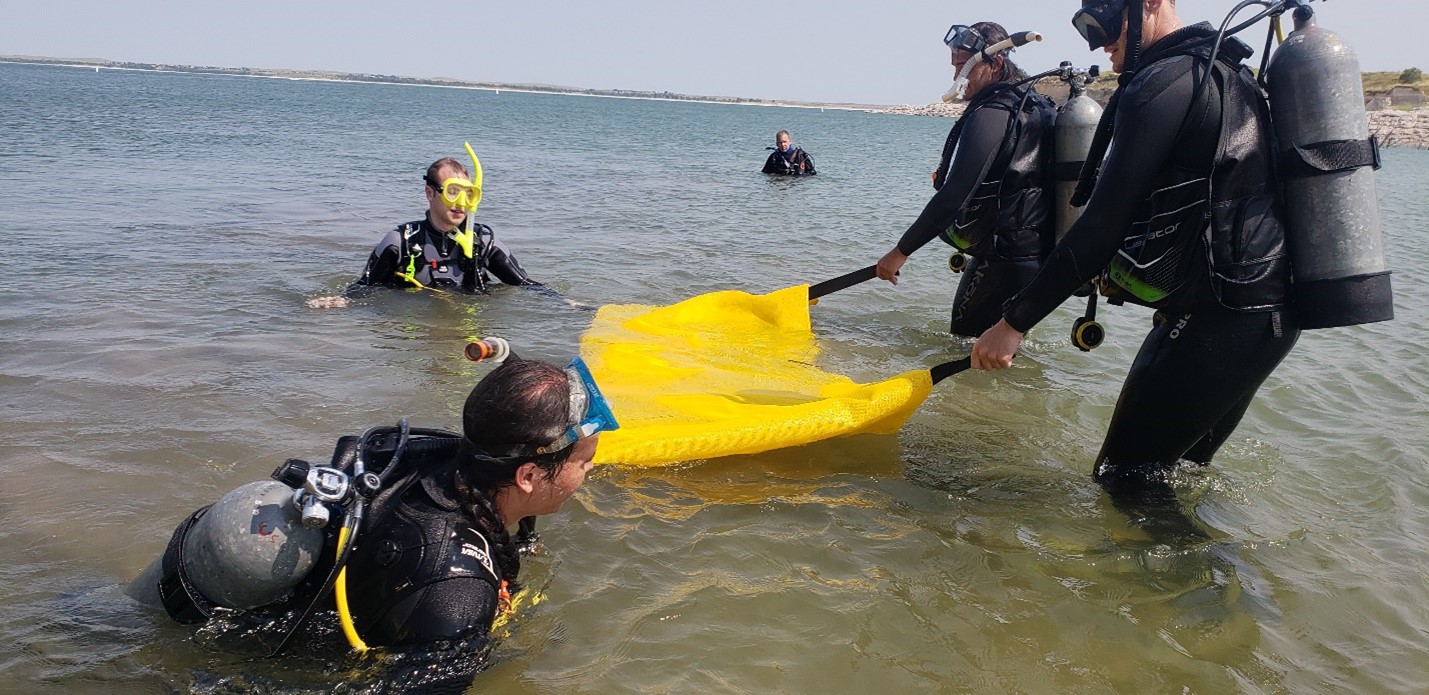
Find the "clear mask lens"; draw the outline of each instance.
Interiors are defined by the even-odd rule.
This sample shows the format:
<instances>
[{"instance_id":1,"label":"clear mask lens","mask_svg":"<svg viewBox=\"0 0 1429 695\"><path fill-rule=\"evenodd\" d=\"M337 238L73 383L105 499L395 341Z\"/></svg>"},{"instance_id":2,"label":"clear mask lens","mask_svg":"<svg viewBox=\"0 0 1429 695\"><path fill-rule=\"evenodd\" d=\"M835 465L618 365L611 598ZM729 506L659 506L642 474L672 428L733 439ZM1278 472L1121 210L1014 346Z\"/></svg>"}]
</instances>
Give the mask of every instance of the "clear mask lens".
<instances>
[{"instance_id":1,"label":"clear mask lens","mask_svg":"<svg viewBox=\"0 0 1429 695\"><path fill-rule=\"evenodd\" d=\"M442 202L448 206L474 211L476 205L480 198L480 188L469 180L460 178L449 178L442 182L439 191Z\"/></svg>"},{"instance_id":2,"label":"clear mask lens","mask_svg":"<svg viewBox=\"0 0 1429 695\"><path fill-rule=\"evenodd\" d=\"M592 436L600 432L618 430L619 425L608 403L600 391L588 367L581 358L575 357L565 369L570 386L569 422L572 423L562 435L550 444L537 449L538 455L562 450L585 438Z\"/></svg>"}]
</instances>

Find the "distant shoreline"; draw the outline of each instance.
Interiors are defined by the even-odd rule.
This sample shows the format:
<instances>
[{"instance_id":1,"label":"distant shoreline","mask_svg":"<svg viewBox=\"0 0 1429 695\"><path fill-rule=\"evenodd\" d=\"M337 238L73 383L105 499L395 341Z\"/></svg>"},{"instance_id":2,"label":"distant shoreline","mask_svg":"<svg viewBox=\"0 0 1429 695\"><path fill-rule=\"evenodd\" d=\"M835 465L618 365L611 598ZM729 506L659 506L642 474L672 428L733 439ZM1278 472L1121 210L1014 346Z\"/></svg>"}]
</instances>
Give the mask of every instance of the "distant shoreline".
<instances>
[{"instance_id":1,"label":"distant shoreline","mask_svg":"<svg viewBox=\"0 0 1429 695\"><path fill-rule=\"evenodd\" d=\"M894 113L919 107L846 103L808 102L736 97L689 95L665 91L576 88L556 85L467 81L448 78L421 78L369 73L350 73L331 71L225 67L143 63L98 59L0 55L0 63L47 65L64 67L266 78L300 81L343 82L466 89L497 92L506 91L521 93L544 94L664 101L676 101L753 106L841 110L883 113Z\"/></svg>"},{"instance_id":2,"label":"distant shoreline","mask_svg":"<svg viewBox=\"0 0 1429 695\"><path fill-rule=\"evenodd\" d=\"M954 117L962 113L964 105L960 103L885 105L768 100L752 98L688 95L670 92L586 89L553 85L485 82L474 82L445 78L417 78L378 74L251 68L234 68L126 62L97 59L20 56L0 56L0 63L47 65L63 67L265 78L305 81L361 83L525 93L627 99L810 109L827 109L896 115ZM1373 110L1368 112L1371 132L1376 135L1383 146L1429 149L1429 108Z\"/></svg>"}]
</instances>

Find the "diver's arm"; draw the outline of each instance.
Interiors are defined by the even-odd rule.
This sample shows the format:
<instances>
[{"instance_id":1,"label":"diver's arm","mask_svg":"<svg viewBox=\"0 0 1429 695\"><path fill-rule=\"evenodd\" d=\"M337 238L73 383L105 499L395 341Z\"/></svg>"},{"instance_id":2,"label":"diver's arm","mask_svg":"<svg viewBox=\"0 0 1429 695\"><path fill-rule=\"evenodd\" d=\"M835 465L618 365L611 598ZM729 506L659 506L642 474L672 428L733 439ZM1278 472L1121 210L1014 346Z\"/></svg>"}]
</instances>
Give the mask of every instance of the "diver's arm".
<instances>
[{"instance_id":1,"label":"diver's arm","mask_svg":"<svg viewBox=\"0 0 1429 695\"><path fill-rule=\"evenodd\" d=\"M1157 179L1179 147L1204 147L1177 136L1190 106L1195 81L1189 57L1170 66L1160 62L1126 89L1117 112L1112 145L1092 195L1081 216L1050 255L1031 283L1012 301L1005 314L1007 325L1023 334L1056 309L1073 292L1104 270L1122 245L1138 205L1149 197ZM1218 99L1209 98L1217 113L1206 115L1206 122L1218 122Z\"/></svg>"},{"instance_id":2,"label":"diver's arm","mask_svg":"<svg viewBox=\"0 0 1429 695\"><path fill-rule=\"evenodd\" d=\"M458 576L433 583L419 590L397 604L390 612L395 615L407 611L407 616L396 630L397 644L415 644L447 639L480 639L488 633L497 611L499 600L495 589L487 578L479 576Z\"/></svg>"},{"instance_id":3,"label":"diver's arm","mask_svg":"<svg viewBox=\"0 0 1429 695\"><path fill-rule=\"evenodd\" d=\"M524 286L541 285L541 283L532 280L513 255L498 241L493 236L490 240L486 260L486 266L488 270L505 284L517 286Z\"/></svg>"},{"instance_id":4,"label":"diver's arm","mask_svg":"<svg viewBox=\"0 0 1429 695\"><path fill-rule=\"evenodd\" d=\"M389 232L380 239L372 252L362 273L355 281L356 285L386 285L394 283L394 274L397 267L402 234L400 228Z\"/></svg>"},{"instance_id":5,"label":"diver's arm","mask_svg":"<svg viewBox=\"0 0 1429 695\"><path fill-rule=\"evenodd\" d=\"M810 155L806 152L803 152L804 167L801 173L805 175L816 175L814 161Z\"/></svg>"},{"instance_id":6,"label":"diver's arm","mask_svg":"<svg viewBox=\"0 0 1429 695\"><path fill-rule=\"evenodd\" d=\"M957 147L944 185L929 201L918 217L898 241L897 250L905 256L911 255L936 237L956 220L959 213L967 204L985 173L1000 150L1011 113L1004 109L993 105L976 109L964 117L969 119L958 139Z\"/></svg>"},{"instance_id":7,"label":"diver's arm","mask_svg":"<svg viewBox=\"0 0 1429 695\"><path fill-rule=\"evenodd\" d=\"M776 151L771 153L768 158L767 158L761 173L770 174L780 173L776 163L777 162L778 152Z\"/></svg>"}]
</instances>

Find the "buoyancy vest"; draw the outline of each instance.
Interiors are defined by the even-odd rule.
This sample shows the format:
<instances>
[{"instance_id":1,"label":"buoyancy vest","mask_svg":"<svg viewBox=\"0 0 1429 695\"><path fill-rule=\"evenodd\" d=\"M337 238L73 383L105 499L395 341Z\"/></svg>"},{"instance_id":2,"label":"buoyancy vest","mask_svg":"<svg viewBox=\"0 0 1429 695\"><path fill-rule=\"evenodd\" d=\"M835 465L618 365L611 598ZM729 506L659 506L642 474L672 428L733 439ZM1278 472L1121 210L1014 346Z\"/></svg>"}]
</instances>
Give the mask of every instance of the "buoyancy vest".
<instances>
[{"instance_id":1,"label":"buoyancy vest","mask_svg":"<svg viewBox=\"0 0 1429 695\"><path fill-rule=\"evenodd\" d=\"M960 250L977 257L992 260L1008 260L1044 257L1051 250L1054 239L1053 201L1055 197L1049 172L1056 111L1054 104L1030 86L997 85L984 90L959 121L965 121L973 109L994 108L1008 111L1012 116L998 152L987 167L972 195L955 220L941 235L944 240ZM962 129L955 127L949 136L935 181L936 188L945 180Z\"/></svg>"},{"instance_id":2,"label":"buoyancy vest","mask_svg":"<svg viewBox=\"0 0 1429 695\"><path fill-rule=\"evenodd\" d=\"M1226 42L1219 54L1209 77L1217 89L1197 92L1191 112L1182 124L1182 132L1198 117L1205 118L1204 100L1219 92L1221 118L1216 130L1216 151L1195 166L1170 166L1159 175L1148 198L1140 203L1122 247L1104 272L1100 284L1105 295L1163 310L1190 312L1218 304L1234 310L1272 310L1284 306L1292 274L1273 169L1273 141L1268 104L1243 60L1249 53ZM1164 46L1155 44L1142 59L1141 73L1158 61L1189 55L1203 68L1210 59L1210 44L1196 37L1209 29L1186 29L1188 36ZM1186 79L1201 79L1194 69Z\"/></svg>"},{"instance_id":3,"label":"buoyancy vest","mask_svg":"<svg viewBox=\"0 0 1429 695\"><path fill-rule=\"evenodd\" d=\"M354 616L360 634L380 645L404 641L423 626L410 621L418 593L437 583L458 578L477 578L490 585L493 595L500 593L502 578L489 540L472 526L462 508L453 484L454 451L436 451L414 457L405 467L405 472L392 482L373 500L370 514L363 522L359 549L348 562L349 590ZM468 621L472 627L490 625L495 613L494 609L485 615L470 615L459 606L454 606L450 618Z\"/></svg>"},{"instance_id":4,"label":"buoyancy vest","mask_svg":"<svg viewBox=\"0 0 1429 695\"><path fill-rule=\"evenodd\" d=\"M403 225L397 229L397 276L405 281L427 287L468 289L480 292L486 291L489 280L484 270L494 232L484 224L473 224L468 243L464 243L465 233L458 234L457 238L448 240L445 235L422 220Z\"/></svg>"}]
</instances>

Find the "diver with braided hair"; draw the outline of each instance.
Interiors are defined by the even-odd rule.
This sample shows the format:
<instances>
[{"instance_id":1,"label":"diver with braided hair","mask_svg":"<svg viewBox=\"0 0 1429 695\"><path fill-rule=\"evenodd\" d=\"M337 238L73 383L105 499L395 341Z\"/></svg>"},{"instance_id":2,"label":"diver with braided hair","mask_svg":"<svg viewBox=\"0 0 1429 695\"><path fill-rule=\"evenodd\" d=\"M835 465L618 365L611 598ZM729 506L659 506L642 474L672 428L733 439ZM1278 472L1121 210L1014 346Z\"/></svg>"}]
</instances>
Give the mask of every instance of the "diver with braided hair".
<instances>
[{"instance_id":1,"label":"diver with braided hair","mask_svg":"<svg viewBox=\"0 0 1429 695\"><path fill-rule=\"evenodd\" d=\"M445 461L410 468L374 499L359 545L349 562L349 594L357 630L369 644L390 645L484 636L516 587L521 555L509 529L520 520L556 512L584 481L597 447L599 428L586 418L592 391L568 371L540 361L509 360L482 379L468 396L463 411L463 439L457 451Z\"/></svg>"},{"instance_id":2,"label":"diver with braided hair","mask_svg":"<svg viewBox=\"0 0 1429 695\"><path fill-rule=\"evenodd\" d=\"M932 184L937 191L892 249L876 263L877 277L895 284L900 270L910 255L937 237L973 257L964 270L953 301L950 331L957 336L976 337L1001 318L1005 304L1030 281L1054 243L1053 197L1047 170L1056 107L1029 84L1019 84L1028 77L1002 52L989 56L986 49L1010 37L1001 24L983 22L968 26L955 24L944 37L960 86L972 98L949 134Z\"/></svg>"},{"instance_id":3,"label":"diver with braided hair","mask_svg":"<svg viewBox=\"0 0 1429 695\"><path fill-rule=\"evenodd\" d=\"M535 551L535 518L557 512L586 479L602 432L620 427L584 362L576 357L565 368L513 356L506 347L500 365L478 382L464 402L462 433L409 427L406 421L339 439L327 467L289 458L268 480L245 484L189 516L174 532L165 552L128 587L129 595L185 624L214 623L209 633L227 641L257 639L270 656L280 654L295 639L317 648L332 631L309 628L319 609L335 609L348 643L356 653L383 646L392 658L390 677L458 693L485 664L495 624L512 609L523 553ZM431 655L439 652L440 668L432 668Z\"/></svg>"}]
</instances>

